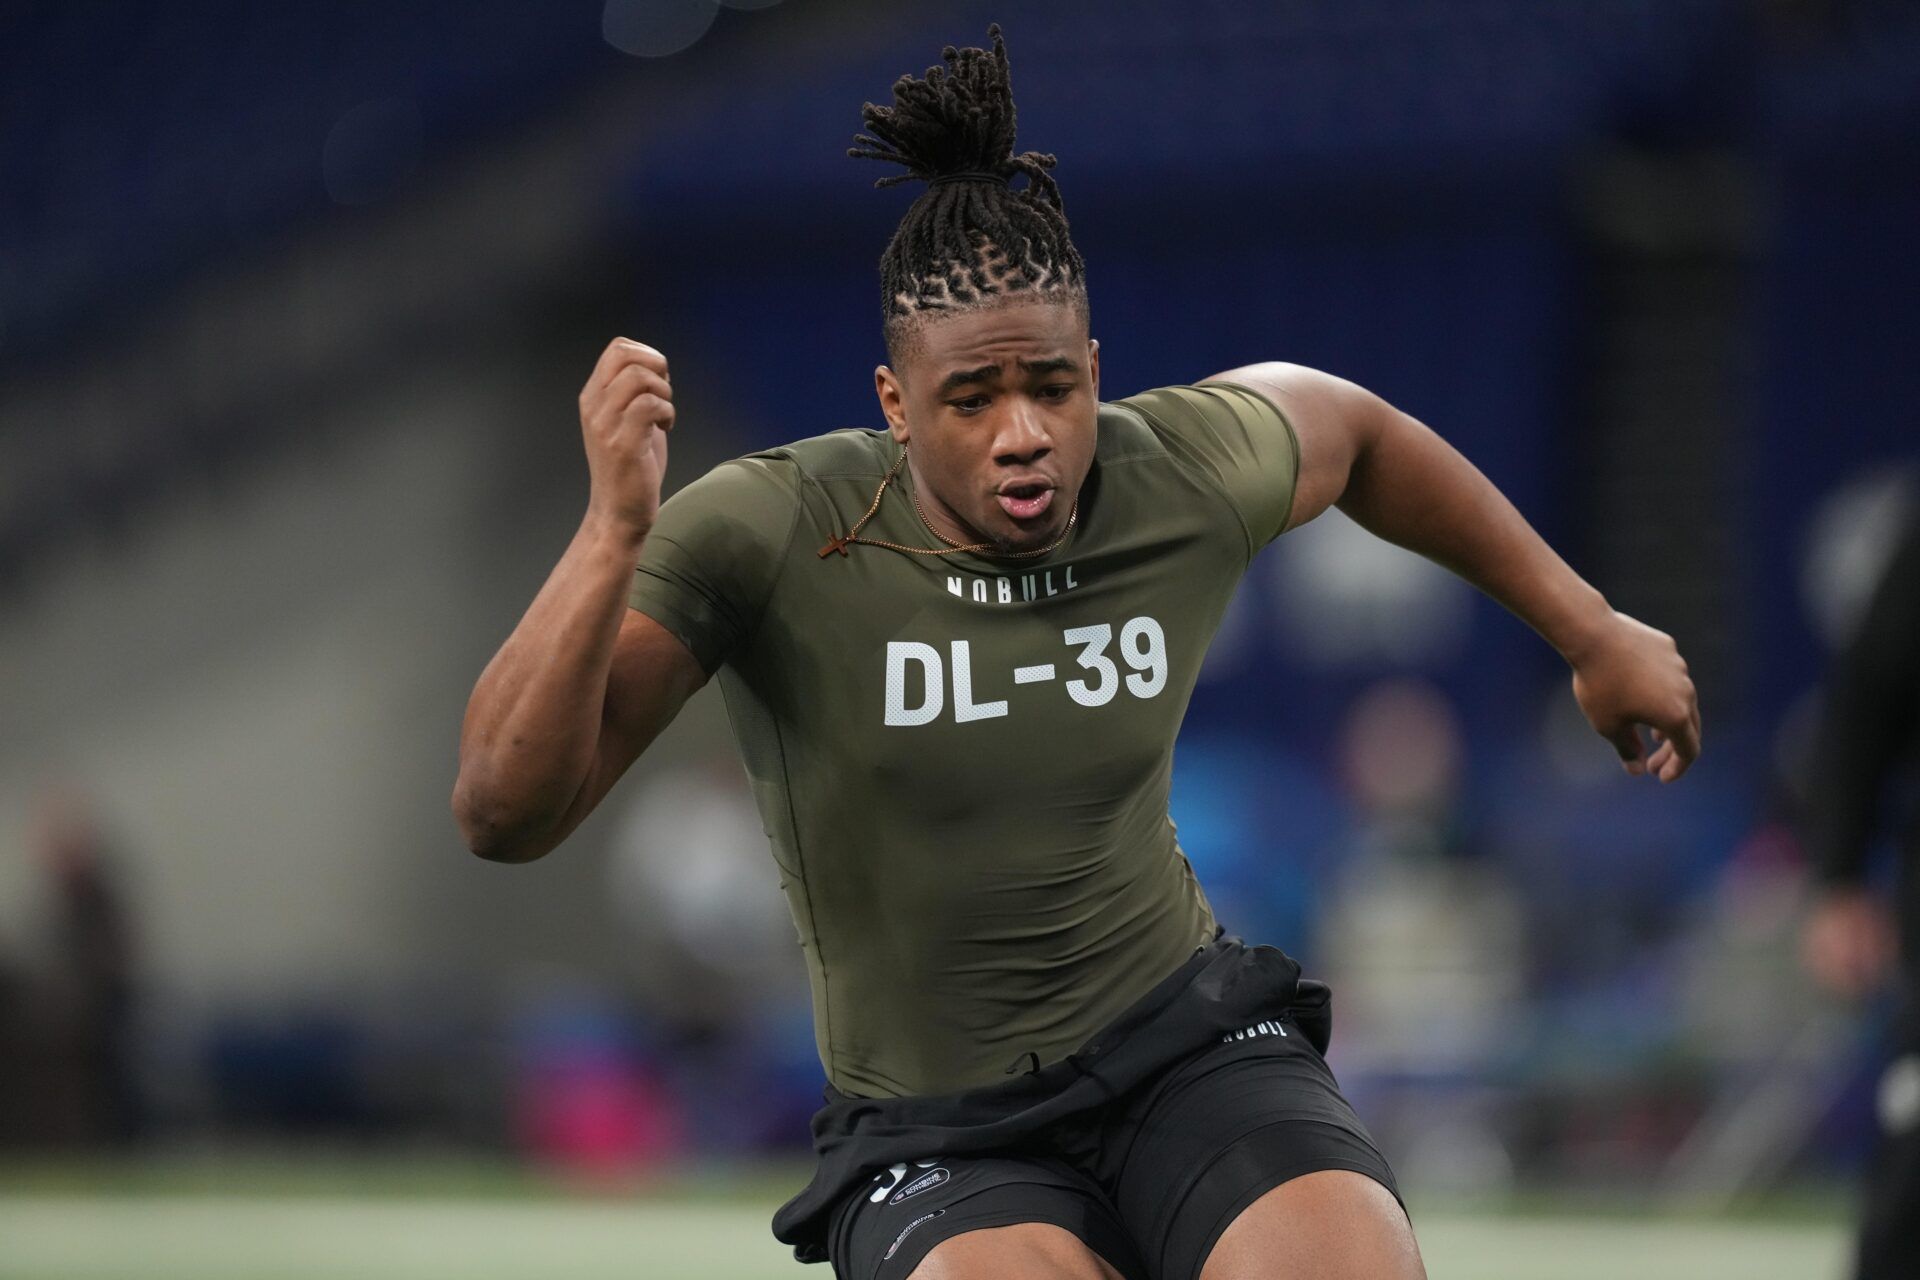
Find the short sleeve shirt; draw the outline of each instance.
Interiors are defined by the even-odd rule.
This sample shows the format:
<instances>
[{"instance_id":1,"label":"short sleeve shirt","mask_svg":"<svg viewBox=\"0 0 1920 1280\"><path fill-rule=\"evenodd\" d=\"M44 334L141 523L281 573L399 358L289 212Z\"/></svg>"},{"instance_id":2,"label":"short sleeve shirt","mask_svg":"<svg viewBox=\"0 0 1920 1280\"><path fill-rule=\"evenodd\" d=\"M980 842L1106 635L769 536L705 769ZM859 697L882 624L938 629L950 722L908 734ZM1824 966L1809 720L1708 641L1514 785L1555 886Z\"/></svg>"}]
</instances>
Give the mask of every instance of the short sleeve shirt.
<instances>
[{"instance_id":1,"label":"short sleeve shirt","mask_svg":"<svg viewBox=\"0 0 1920 1280\"><path fill-rule=\"evenodd\" d=\"M1074 530L1048 555L1015 561L971 553L919 555L863 544L819 554L867 511L900 449L885 431L840 430L723 463L664 503L635 573L629 603L673 632L718 681L809 965L818 1049L831 1083L854 1097L946 1092L996 1081L1014 1060L1052 1061L1072 1051L1213 934L1213 914L1177 842L1167 806L1174 742L1207 646L1250 559L1287 526L1300 457L1292 424L1262 393L1230 382L1157 388L1099 407L1097 444ZM860 536L938 550L913 507L911 470L903 466Z\"/></svg>"}]
</instances>

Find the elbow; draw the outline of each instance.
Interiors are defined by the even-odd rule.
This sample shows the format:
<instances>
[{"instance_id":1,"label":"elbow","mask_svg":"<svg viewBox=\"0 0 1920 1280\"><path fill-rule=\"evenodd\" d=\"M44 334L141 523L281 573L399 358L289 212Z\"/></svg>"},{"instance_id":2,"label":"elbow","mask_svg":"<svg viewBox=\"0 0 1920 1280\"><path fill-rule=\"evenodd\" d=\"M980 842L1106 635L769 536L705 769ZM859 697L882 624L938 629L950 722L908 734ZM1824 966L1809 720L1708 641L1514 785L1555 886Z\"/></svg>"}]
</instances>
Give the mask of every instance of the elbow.
<instances>
[{"instance_id":1,"label":"elbow","mask_svg":"<svg viewBox=\"0 0 1920 1280\"><path fill-rule=\"evenodd\" d=\"M542 857L554 847L554 842L543 838L554 824L504 821L463 779L455 784L451 799L452 814L463 841L473 854L491 862L512 864L532 862Z\"/></svg>"}]
</instances>

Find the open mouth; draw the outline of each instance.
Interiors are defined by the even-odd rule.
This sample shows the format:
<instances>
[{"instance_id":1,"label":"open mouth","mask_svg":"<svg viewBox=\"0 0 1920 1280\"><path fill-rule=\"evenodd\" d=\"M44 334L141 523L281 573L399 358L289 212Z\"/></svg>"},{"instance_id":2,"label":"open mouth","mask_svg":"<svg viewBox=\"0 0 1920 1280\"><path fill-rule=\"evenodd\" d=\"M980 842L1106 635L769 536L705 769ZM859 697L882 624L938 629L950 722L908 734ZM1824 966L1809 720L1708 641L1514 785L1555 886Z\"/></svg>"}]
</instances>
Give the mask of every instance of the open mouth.
<instances>
[{"instance_id":1,"label":"open mouth","mask_svg":"<svg viewBox=\"0 0 1920 1280\"><path fill-rule=\"evenodd\" d=\"M1010 485L999 491L996 498L1002 507L1014 520L1029 520L1043 515L1050 507L1054 491L1051 486L1041 482Z\"/></svg>"}]
</instances>

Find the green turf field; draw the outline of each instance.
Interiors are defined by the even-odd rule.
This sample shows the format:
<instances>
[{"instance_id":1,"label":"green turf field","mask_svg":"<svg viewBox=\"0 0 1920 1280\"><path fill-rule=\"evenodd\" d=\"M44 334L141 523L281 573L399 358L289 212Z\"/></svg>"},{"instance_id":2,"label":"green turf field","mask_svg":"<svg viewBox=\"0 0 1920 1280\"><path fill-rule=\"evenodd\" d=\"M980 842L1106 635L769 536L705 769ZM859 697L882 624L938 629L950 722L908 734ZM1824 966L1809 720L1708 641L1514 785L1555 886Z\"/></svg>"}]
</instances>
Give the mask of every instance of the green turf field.
<instances>
[{"instance_id":1,"label":"green turf field","mask_svg":"<svg viewBox=\"0 0 1920 1280\"><path fill-rule=\"evenodd\" d=\"M335 1177L281 1171L250 1186L180 1174L121 1179L107 1189L83 1192L62 1178L0 1178L0 1280L558 1280L752 1280L802 1276L826 1280L826 1268L799 1268L767 1233L767 1219L778 1199L765 1175L728 1176L627 1195L586 1199L521 1187L511 1178L466 1178L454 1194L423 1177L343 1184ZM1688 1280L1724 1276L1752 1280L1841 1280L1845 1227L1829 1203L1727 1220L1557 1212L1481 1213L1422 1208L1414 1201L1418 1229L1432 1280Z\"/></svg>"}]
</instances>

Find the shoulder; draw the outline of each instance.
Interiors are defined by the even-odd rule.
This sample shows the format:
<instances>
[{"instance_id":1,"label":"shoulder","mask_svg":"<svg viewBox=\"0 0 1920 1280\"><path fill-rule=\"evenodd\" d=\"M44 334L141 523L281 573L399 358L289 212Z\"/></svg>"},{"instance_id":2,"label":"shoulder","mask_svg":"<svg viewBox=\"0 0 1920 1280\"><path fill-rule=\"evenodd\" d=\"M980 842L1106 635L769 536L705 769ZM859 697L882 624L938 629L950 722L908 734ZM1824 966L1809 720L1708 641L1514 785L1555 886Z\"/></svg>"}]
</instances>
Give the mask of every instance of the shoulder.
<instances>
[{"instance_id":1,"label":"shoulder","mask_svg":"<svg viewBox=\"0 0 1920 1280\"><path fill-rule=\"evenodd\" d=\"M1152 443L1122 443L1139 451L1153 446L1197 483L1223 496L1240 520L1251 554L1284 529L1300 468L1300 446L1289 414L1266 387L1241 381L1228 374L1194 383L1151 388L1116 402L1114 408L1136 417L1140 427L1130 438L1136 442L1143 433Z\"/></svg>"},{"instance_id":2,"label":"shoulder","mask_svg":"<svg viewBox=\"0 0 1920 1280\"><path fill-rule=\"evenodd\" d=\"M1167 457L1167 447L1160 434L1159 424L1145 412L1137 396L1113 402L1101 402L1097 418L1096 457L1101 464L1111 464L1143 458Z\"/></svg>"},{"instance_id":3,"label":"shoulder","mask_svg":"<svg viewBox=\"0 0 1920 1280\"><path fill-rule=\"evenodd\" d=\"M1114 404L1145 418L1158 435L1179 434L1212 422L1262 417L1284 423L1288 416L1275 389L1240 369L1189 384L1175 384L1140 391Z\"/></svg>"},{"instance_id":4,"label":"shoulder","mask_svg":"<svg viewBox=\"0 0 1920 1280\"><path fill-rule=\"evenodd\" d=\"M1317 368L1285 362L1269 361L1233 368L1203 380L1201 386L1234 386L1264 399L1295 433L1319 435L1370 428L1392 410L1378 395L1349 380Z\"/></svg>"},{"instance_id":5,"label":"shoulder","mask_svg":"<svg viewBox=\"0 0 1920 1280\"><path fill-rule=\"evenodd\" d=\"M899 449L887 431L858 428L845 428L794 441L736 459L740 463L760 462L786 465L796 478L803 476L819 480L848 476L883 476L892 465Z\"/></svg>"},{"instance_id":6,"label":"shoulder","mask_svg":"<svg viewBox=\"0 0 1920 1280\"><path fill-rule=\"evenodd\" d=\"M646 546L657 549L669 544L691 550L743 549L743 543L765 551L784 543L791 533L801 502L801 484L796 465L789 459L767 454L751 454L722 462L683 485L663 502Z\"/></svg>"},{"instance_id":7,"label":"shoulder","mask_svg":"<svg viewBox=\"0 0 1920 1280\"><path fill-rule=\"evenodd\" d=\"M897 447L885 431L848 428L786 443L723 461L681 487L662 506L655 534L682 545L726 543L737 551L740 538L749 538L768 551L786 544L811 510L815 519L832 521L823 510L832 506L831 496L844 486L869 494L897 458Z\"/></svg>"},{"instance_id":8,"label":"shoulder","mask_svg":"<svg viewBox=\"0 0 1920 1280\"><path fill-rule=\"evenodd\" d=\"M1194 383L1150 388L1103 407L1101 427L1105 434L1110 409L1121 427L1113 447L1114 460L1158 451L1180 462L1218 462L1223 456L1281 447L1290 457L1298 454L1291 413L1270 387L1228 373ZM1103 441L1102 460L1108 456Z\"/></svg>"},{"instance_id":9,"label":"shoulder","mask_svg":"<svg viewBox=\"0 0 1920 1280\"><path fill-rule=\"evenodd\" d=\"M719 463L678 490L669 501L684 506L711 507L723 515L739 500L800 499L808 480L819 481L842 477L881 477L893 463L889 436L885 432L851 428L806 438L746 454Z\"/></svg>"},{"instance_id":10,"label":"shoulder","mask_svg":"<svg viewBox=\"0 0 1920 1280\"><path fill-rule=\"evenodd\" d=\"M893 462L890 437L883 431L847 428L766 448L721 462L677 491L672 501L697 500L703 505L721 505L749 495L764 498L781 494L798 501L808 480L884 475Z\"/></svg>"}]
</instances>

